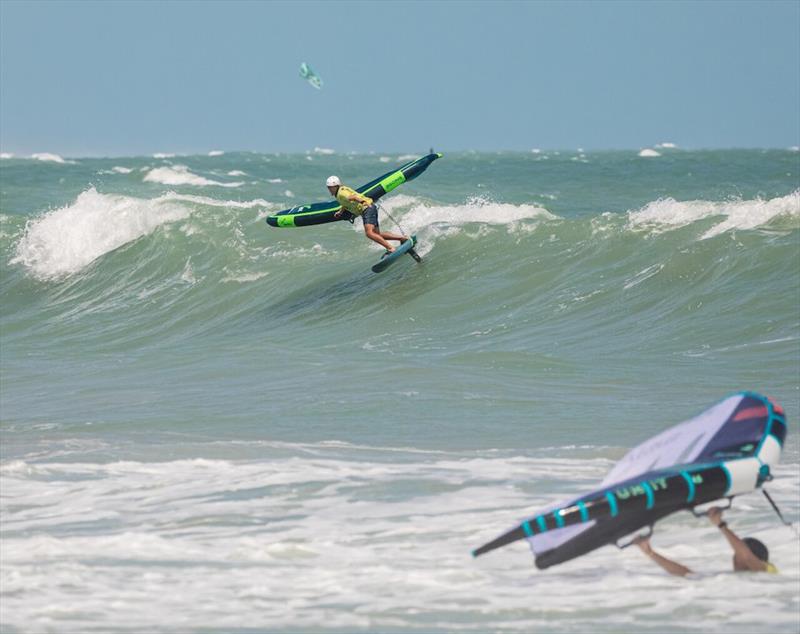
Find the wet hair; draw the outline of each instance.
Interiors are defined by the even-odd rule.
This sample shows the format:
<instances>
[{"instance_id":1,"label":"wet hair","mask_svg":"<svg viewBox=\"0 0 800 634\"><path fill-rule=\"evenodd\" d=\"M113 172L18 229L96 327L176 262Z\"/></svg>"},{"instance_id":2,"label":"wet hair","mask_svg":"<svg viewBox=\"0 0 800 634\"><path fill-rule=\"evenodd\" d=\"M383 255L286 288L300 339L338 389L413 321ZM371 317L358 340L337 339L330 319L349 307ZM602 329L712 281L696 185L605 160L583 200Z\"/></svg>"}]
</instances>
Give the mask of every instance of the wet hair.
<instances>
[{"instance_id":1,"label":"wet hair","mask_svg":"<svg viewBox=\"0 0 800 634\"><path fill-rule=\"evenodd\" d=\"M766 546L758 539L750 537L745 537L743 541L758 559L764 562L768 562L769 556L769 552Z\"/></svg>"}]
</instances>

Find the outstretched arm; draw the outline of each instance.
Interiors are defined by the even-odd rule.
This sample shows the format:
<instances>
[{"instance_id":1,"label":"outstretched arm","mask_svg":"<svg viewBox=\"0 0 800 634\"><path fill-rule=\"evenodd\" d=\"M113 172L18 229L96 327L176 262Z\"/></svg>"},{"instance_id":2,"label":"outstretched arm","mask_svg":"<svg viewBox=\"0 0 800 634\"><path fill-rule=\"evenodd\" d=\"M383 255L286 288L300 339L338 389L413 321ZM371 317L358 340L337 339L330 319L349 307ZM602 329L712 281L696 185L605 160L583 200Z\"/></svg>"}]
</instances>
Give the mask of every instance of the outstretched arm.
<instances>
[{"instance_id":1,"label":"outstretched arm","mask_svg":"<svg viewBox=\"0 0 800 634\"><path fill-rule=\"evenodd\" d=\"M649 537L639 536L632 542L639 546L643 553L670 574L677 576L685 576L692 573L690 569L659 554L651 548Z\"/></svg>"},{"instance_id":2,"label":"outstretched arm","mask_svg":"<svg viewBox=\"0 0 800 634\"><path fill-rule=\"evenodd\" d=\"M767 563L756 557L750 549L727 525L722 519L722 509L717 507L713 507L706 512L710 521L719 528L731 546L735 555L740 563L747 567L750 571L763 572L768 569Z\"/></svg>"}]
</instances>

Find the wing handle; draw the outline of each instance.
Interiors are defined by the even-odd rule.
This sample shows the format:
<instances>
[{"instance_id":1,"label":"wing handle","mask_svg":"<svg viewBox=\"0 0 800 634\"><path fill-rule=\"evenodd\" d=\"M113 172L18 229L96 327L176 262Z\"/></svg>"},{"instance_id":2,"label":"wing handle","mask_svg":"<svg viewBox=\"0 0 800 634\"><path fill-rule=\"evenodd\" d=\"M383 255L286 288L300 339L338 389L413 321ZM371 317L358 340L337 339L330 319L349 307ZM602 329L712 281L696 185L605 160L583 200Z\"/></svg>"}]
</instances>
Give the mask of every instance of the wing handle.
<instances>
[{"instance_id":1,"label":"wing handle","mask_svg":"<svg viewBox=\"0 0 800 634\"><path fill-rule=\"evenodd\" d=\"M696 507L692 507L689 509L695 517L700 518L708 516L706 511L697 511ZM729 496L731 497L727 497L727 506L717 507L722 510L726 510L732 508L733 496Z\"/></svg>"}]
</instances>

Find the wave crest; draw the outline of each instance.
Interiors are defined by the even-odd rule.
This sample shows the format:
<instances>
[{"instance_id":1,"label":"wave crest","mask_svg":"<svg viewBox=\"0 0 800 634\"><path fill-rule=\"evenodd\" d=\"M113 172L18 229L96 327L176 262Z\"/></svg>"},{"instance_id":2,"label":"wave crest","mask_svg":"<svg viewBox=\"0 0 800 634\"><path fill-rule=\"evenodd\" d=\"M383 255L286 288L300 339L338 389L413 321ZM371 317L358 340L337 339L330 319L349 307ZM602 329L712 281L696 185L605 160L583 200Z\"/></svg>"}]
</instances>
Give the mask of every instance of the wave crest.
<instances>
[{"instance_id":1,"label":"wave crest","mask_svg":"<svg viewBox=\"0 0 800 634\"><path fill-rule=\"evenodd\" d=\"M672 198L660 199L649 203L639 210L628 212L628 228L632 230L649 229L657 233L679 228L707 218L724 216L724 219L705 232L700 239L710 238L730 230L740 229L744 230L755 229L765 225L778 217L800 218L800 189L785 196L771 199L737 200L720 202L696 200L692 201L677 201Z\"/></svg>"},{"instance_id":2,"label":"wave crest","mask_svg":"<svg viewBox=\"0 0 800 634\"><path fill-rule=\"evenodd\" d=\"M154 231L160 225L185 218L190 214L188 209L167 197L150 200L118 195L100 194L92 187L78 196L74 203L47 213L29 222L23 236L17 245L15 257L11 260L12 264L22 264L40 279L55 279L76 273L101 256Z\"/></svg>"}]
</instances>

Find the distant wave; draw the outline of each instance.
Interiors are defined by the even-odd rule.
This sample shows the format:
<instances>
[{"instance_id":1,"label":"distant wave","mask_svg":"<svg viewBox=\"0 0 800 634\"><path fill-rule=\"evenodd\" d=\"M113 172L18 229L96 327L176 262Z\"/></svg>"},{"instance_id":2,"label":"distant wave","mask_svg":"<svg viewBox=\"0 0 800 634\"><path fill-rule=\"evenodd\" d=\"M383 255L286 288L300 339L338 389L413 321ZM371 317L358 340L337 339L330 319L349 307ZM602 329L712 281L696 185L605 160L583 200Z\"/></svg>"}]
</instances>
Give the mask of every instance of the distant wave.
<instances>
[{"instance_id":1,"label":"distant wave","mask_svg":"<svg viewBox=\"0 0 800 634\"><path fill-rule=\"evenodd\" d=\"M98 174L107 175L120 174L124 175L132 173L135 169L119 166L115 166L109 170L102 170L98 172Z\"/></svg>"},{"instance_id":2,"label":"distant wave","mask_svg":"<svg viewBox=\"0 0 800 634\"><path fill-rule=\"evenodd\" d=\"M38 153L34 153L27 157L21 156L16 156L15 154L7 152L2 152L0 155L0 159L25 159L58 164L65 164L73 165L77 162L73 160L68 160L57 154L48 152Z\"/></svg>"},{"instance_id":3,"label":"distant wave","mask_svg":"<svg viewBox=\"0 0 800 634\"><path fill-rule=\"evenodd\" d=\"M275 208L276 205L263 199L257 199L249 201L243 201L221 200L203 196L180 194L173 192L169 192L155 200L187 202L213 207L234 208L246 209L257 208Z\"/></svg>"},{"instance_id":4,"label":"distant wave","mask_svg":"<svg viewBox=\"0 0 800 634\"><path fill-rule=\"evenodd\" d=\"M50 153L36 153L31 155L31 158L40 161L45 162L49 162L61 164L73 164L76 162L66 160L60 156L56 154Z\"/></svg>"},{"instance_id":5,"label":"distant wave","mask_svg":"<svg viewBox=\"0 0 800 634\"><path fill-rule=\"evenodd\" d=\"M205 186L236 187L242 186L244 182L235 182L225 183L212 180L193 173L184 165L176 165L169 167L161 167L150 170L145 176L143 180L147 182L154 182L174 186L182 185Z\"/></svg>"}]
</instances>

